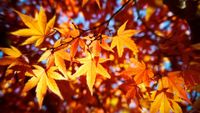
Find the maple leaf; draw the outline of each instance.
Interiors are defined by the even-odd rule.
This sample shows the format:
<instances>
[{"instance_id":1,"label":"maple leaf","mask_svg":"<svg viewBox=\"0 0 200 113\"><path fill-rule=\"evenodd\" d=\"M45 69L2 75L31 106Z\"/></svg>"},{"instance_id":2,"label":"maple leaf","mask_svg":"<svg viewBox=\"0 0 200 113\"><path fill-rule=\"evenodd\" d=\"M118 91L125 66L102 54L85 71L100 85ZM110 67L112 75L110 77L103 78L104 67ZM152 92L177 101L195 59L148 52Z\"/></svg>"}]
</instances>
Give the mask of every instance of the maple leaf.
<instances>
[{"instance_id":1,"label":"maple leaf","mask_svg":"<svg viewBox=\"0 0 200 113\"><path fill-rule=\"evenodd\" d=\"M166 95L163 91L162 93L158 94L155 99L153 103L151 104L150 113L154 113L158 112L159 108L160 109L160 113L169 113L171 108L170 104Z\"/></svg>"},{"instance_id":2,"label":"maple leaf","mask_svg":"<svg viewBox=\"0 0 200 113\"><path fill-rule=\"evenodd\" d=\"M144 62L140 62L135 59L131 59L131 61L134 65L134 67L130 67L126 69L126 70L121 73L122 74L128 75L130 76L134 75L134 79L136 84L146 83L145 84L146 86L150 86L149 85L150 80L154 75L152 70L147 68Z\"/></svg>"},{"instance_id":3,"label":"maple leaf","mask_svg":"<svg viewBox=\"0 0 200 113\"><path fill-rule=\"evenodd\" d=\"M82 58L77 60L82 64L78 69L72 76L75 78L79 77L83 75L86 75L86 78L87 84L89 88L91 94L93 94L93 87L95 82L96 76L97 73L101 75L106 78L110 78L110 75L106 70L100 63L102 63L106 61L105 59L100 58L98 63L94 62L96 61L94 60L92 55L88 54L86 58Z\"/></svg>"},{"instance_id":4,"label":"maple leaf","mask_svg":"<svg viewBox=\"0 0 200 113\"><path fill-rule=\"evenodd\" d=\"M36 95L40 109L42 106L43 100L46 93L48 87L53 93L54 93L62 99L63 99L63 98L57 85L55 80L67 80L63 77L58 72L54 71L58 69L55 67L51 67L47 70L46 70L40 66L38 65L34 65L32 66L36 69L31 70L34 72L32 73L27 72L26 75L30 77L31 77L25 85L22 92L26 92L28 91L37 85L36 90Z\"/></svg>"},{"instance_id":5,"label":"maple leaf","mask_svg":"<svg viewBox=\"0 0 200 113\"><path fill-rule=\"evenodd\" d=\"M77 52L78 46L81 46L79 47L84 48L85 44L82 39L78 38L76 39L71 43L70 54L72 60L75 56Z\"/></svg>"},{"instance_id":6,"label":"maple leaf","mask_svg":"<svg viewBox=\"0 0 200 113\"><path fill-rule=\"evenodd\" d=\"M60 28L54 28L57 30L61 33L64 38L62 40L63 43L69 43L71 45L70 49L70 53L71 59L72 61L75 56L77 52L78 47L79 45L82 49L83 47L84 49L85 45L84 41L80 38L77 37L80 35L80 32L74 24L68 24L66 25L61 25Z\"/></svg>"},{"instance_id":7,"label":"maple leaf","mask_svg":"<svg viewBox=\"0 0 200 113\"><path fill-rule=\"evenodd\" d=\"M89 0L82 0L82 6L84 6L88 1ZM99 0L95 0L99 8L101 9L100 2Z\"/></svg>"},{"instance_id":8,"label":"maple leaf","mask_svg":"<svg viewBox=\"0 0 200 113\"><path fill-rule=\"evenodd\" d=\"M68 23L64 23L59 26L59 28L55 28L56 30L60 32L63 37L67 38L71 37L69 38L74 38L80 35L80 32L77 28L79 27L75 25L75 24L67 22Z\"/></svg>"},{"instance_id":9,"label":"maple leaf","mask_svg":"<svg viewBox=\"0 0 200 113\"><path fill-rule=\"evenodd\" d=\"M9 65L8 68L10 68L16 65L23 65L25 67L29 66L27 65L29 64L25 64L28 62L28 58L22 55L22 54L16 47L12 46L9 48L0 48L0 50L4 52L7 56L4 56L4 57L0 59L0 65L5 66L5 65Z\"/></svg>"},{"instance_id":10,"label":"maple leaf","mask_svg":"<svg viewBox=\"0 0 200 113\"><path fill-rule=\"evenodd\" d=\"M123 90L121 91L125 91L126 95L124 96L126 97L128 102L131 102L129 101L134 100L135 104L138 105L139 105L139 98L143 97L142 96L142 92L141 94L140 89L136 84L135 81L131 79L126 80L120 87L122 88L119 88Z\"/></svg>"},{"instance_id":11,"label":"maple leaf","mask_svg":"<svg viewBox=\"0 0 200 113\"><path fill-rule=\"evenodd\" d=\"M7 68L9 68L16 65L17 64L19 64L20 60L19 62L19 58L23 55L22 54L18 49L13 46L9 47L11 48L0 48L1 52L2 50L3 52L4 53L8 56L4 56L4 57L0 59L0 65L4 66L9 65L9 67Z\"/></svg>"},{"instance_id":12,"label":"maple leaf","mask_svg":"<svg viewBox=\"0 0 200 113\"><path fill-rule=\"evenodd\" d=\"M183 71L183 77L185 81L185 83L187 86L187 88L192 89L199 85L200 83L200 76L199 75L200 71L199 68L200 70L200 65L197 63L191 64L193 63L191 63L186 70Z\"/></svg>"},{"instance_id":13,"label":"maple leaf","mask_svg":"<svg viewBox=\"0 0 200 113\"><path fill-rule=\"evenodd\" d=\"M179 106L175 100L169 98L171 94L169 93L163 92L159 92L156 97L155 96L154 102L151 103L150 112L151 113L158 113L156 112L160 111L160 113L169 113L171 109L174 113L182 113L181 107ZM156 95L157 92L156 92L151 95Z\"/></svg>"},{"instance_id":14,"label":"maple leaf","mask_svg":"<svg viewBox=\"0 0 200 113\"><path fill-rule=\"evenodd\" d=\"M82 39L86 39L87 41L91 41L91 43L89 47L92 47L91 48L91 52L92 52L95 57L99 57L100 54L102 49L106 50L107 51L114 52L111 47L108 47L110 46L106 43L106 39L108 39L108 36L106 35L102 35L98 36L98 38L97 37L93 37L87 36ZM100 36L100 39L98 39L99 38ZM90 49L90 48L87 48L89 49Z\"/></svg>"},{"instance_id":15,"label":"maple leaf","mask_svg":"<svg viewBox=\"0 0 200 113\"><path fill-rule=\"evenodd\" d=\"M51 33L52 28L53 28L56 16L54 16L47 24L47 18L44 10L41 6L39 14L36 19L33 18L29 16L23 14L17 11L14 11L17 13L28 28L21 29L13 32L11 32L11 34L19 36L29 37L31 37L27 39L20 45L24 45L31 44L35 43L35 46L38 46L42 44L45 38L46 37L50 35Z\"/></svg>"},{"instance_id":16,"label":"maple leaf","mask_svg":"<svg viewBox=\"0 0 200 113\"><path fill-rule=\"evenodd\" d=\"M182 79L180 71L176 71L174 72L170 72L169 71L168 76L162 77L160 81L159 79L159 83L158 90L160 90L164 88L168 88L168 90L166 91L173 93L181 98L185 100L189 103L191 103L187 96L187 92L185 90L185 84L183 78Z\"/></svg>"},{"instance_id":17,"label":"maple leaf","mask_svg":"<svg viewBox=\"0 0 200 113\"><path fill-rule=\"evenodd\" d=\"M99 56L101 51L101 49L103 49L107 51L114 52L110 46L109 48L109 45L104 41L109 38L107 37L109 36L105 35L100 36L102 37L102 39L93 41L91 45L92 49L92 53L96 56Z\"/></svg>"},{"instance_id":18,"label":"maple leaf","mask_svg":"<svg viewBox=\"0 0 200 113\"><path fill-rule=\"evenodd\" d=\"M136 30L125 30L126 25L128 21L127 21L122 25L121 25L117 32L117 36L114 36L112 39L111 48L114 48L115 46L117 47L117 51L120 58L123 55L124 47L125 46L134 52L135 56L138 52L138 49L135 43L131 38L131 36L136 34L140 31Z\"/></svg>"},{"instance_id":19,"label":"maple leaf","mask_svg":"<svg viewBox=\"0 0 200 113\"><path fill-rule=\"evenodd\" d=\"M145 19L147 21L149 21L150 18L155 11L155 8L150 6L148 6L146 10L146 14Z\"/></svg>"},{"instance_id":20,"label":"maple leaf","mask_svg":"<svg viewBox=\"0 0 200 113\"><path fill-rule=\"evenodd\" d=\"M104 36L103 35L103 39L100 41L99 41L101 48L103 48L105 50L112 52L114 52L110 46L106 43Z\"/></svg>"},{"instance_id":21,"label":"maple leaf","mask_svg":"<svg viewBox=\"0 0 200 113\"><path fill-rule=\"evenodd\" d=\"M21 56L22 54L18 49L13 46L10 47L12 48L0 48L0 50L4 52L5 54L10 55L6 57L13 58L17 58Z\"/></svg>"},{"instance_id":22,"label":"maple leaf","mask_svg":"<svg viewBox=\"0 0 200 113\"><path fill-rule=\"evenodd\" d=\"M64 49L60 49L55 51L50 50L46 50L41 56L38 61L41 62L39 61L47 60L47 68L48 68L54 65L54 63L56 67L57 66L59 71L66 77L69 78L67 77L71 78L71 76L67 74L67 68L66 70L65 60L71 61L70 60L70 55L66 52L66 48L62 48ZM58 40L54 45L54 47L58 46L60 44L60 40Z\"/></svg>"},{"instance_id":23,"label":"maple leaf","mask_svg":"<svg viewBox=\"0 0 200 113\"><path fill-rule=\"evenodd\" d=\"M167 77L165 76L160 79L159 78L158 85L158 89L157 91L153 91L151 97L154 101L152 102L150 110L150 113L155 113L159 111L161 112L159 113L169 113L171 109L172 111L173 112L178 113L182 113L181 107L179 106L177 102L181 102L180 96L177 92L173 92L178 90L178 87L180 87L180 82L182 85L182 80L180 80L179 76L176 76L180 73L178 72L170 72ZM177 81L176 84L175 84L171 82ZM173 86L176 85L178 86Z\"/></svg>"}]
</instances>

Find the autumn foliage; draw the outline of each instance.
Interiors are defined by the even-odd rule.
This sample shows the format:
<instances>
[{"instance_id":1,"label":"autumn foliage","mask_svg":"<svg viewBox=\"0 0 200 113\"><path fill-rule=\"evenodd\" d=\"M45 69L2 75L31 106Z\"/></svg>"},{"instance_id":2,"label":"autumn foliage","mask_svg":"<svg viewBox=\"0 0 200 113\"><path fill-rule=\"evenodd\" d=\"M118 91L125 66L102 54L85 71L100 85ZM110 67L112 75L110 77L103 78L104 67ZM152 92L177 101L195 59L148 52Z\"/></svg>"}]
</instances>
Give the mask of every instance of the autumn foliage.
<instances>
[{"instance_id":1,"label":"autumn foliage","mask_svg":"<svg viewBox=\"0 0 200 113\"><path fill-rule=\"evenodd\" d=\"M11 42L6 46L0 47L0 85L0 94L2 101L0 99L0 111L8 112L15 111L12 106L17 106L17 112L79 112L83 113L88 112L103 113L122 112L129 113L147 112L154 113L158 112L163 113L179 113L192 111L196 112L200 109L198 105L199 101L200 65L199 59L200 43L192 44L191 41L190 30L186 20L180 18L171 12L162 0L106 0L67 0L63 1L52 0L42 1L26 1L30 4L20 4L25 7L12 7L10 17L7 13L7 16L16 22L9 27L7 38ZM1 105L7 103L18 103L16 104ZM34 3L36 6L29 5ZM19 98L11 97L14 95Z\"/></svg>"}]
</instances>

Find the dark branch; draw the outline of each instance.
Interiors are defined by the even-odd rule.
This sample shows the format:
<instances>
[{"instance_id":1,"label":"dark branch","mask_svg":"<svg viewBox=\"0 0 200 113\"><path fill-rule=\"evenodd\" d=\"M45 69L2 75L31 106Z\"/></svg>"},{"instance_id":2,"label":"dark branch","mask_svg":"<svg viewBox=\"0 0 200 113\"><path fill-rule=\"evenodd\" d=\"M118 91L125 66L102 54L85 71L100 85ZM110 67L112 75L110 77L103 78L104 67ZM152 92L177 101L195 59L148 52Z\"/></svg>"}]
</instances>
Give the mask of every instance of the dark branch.
<instances>
[{"instance_id":1,"label":"dark branch","mask_svg":"<svg viewBox=\"0 0 200 113\"><path fill-rule=\"evenodd\" d=\"M136 9L136 12L138 16L138 19L141 20L142 23L148 31L150 31L157 37L163 38L164 39L166 37L161 36L154 31L154 30L149 27L145 21L144 21L139 13L140 10L137 3L137 0L134 0Z\"/></svg>"},{"instance_id":2,"label":"dark branch","mask_svg":"<svg viewBox=\"0 0 200 113\"><path fill-rule=\"evenodd\" d=\"M131 0L129 0L121 6L109 19L103 22L97 26L95 26L91 28L84 30L85 29L81 29L75 25L73 25L77 28L76 29L80 30L80 34L76 37L70 37L73 39L69 41L61 44L61 45L55 48L49 48L54 52L68 46L69 43L70 45L71 41L72 43L74 39L78 38L85 33L89 31L95 30L96 29L104 25L107 25L108 26L111 20L121 11L129 4ZM102 39L98 37L102 37L98 35L95 39L95 40L100 39ZM72 24L74 24L73 22Z\"/></svg>"},{"instance_id":3,"label":"dark branch","mask_svg":"<svg viewBox=\"0 0 200 113\"><path fill-rule=\"evenodd\" d=\"M109 22L122 10L128 5L131 0L129 0L121 6L109 19L103 22L97 26L95 26L91 28L84 30L83 29L81 30L86 32L89 31L94 30L106 24L109 25Z\"/></svg>"}]
</instances>

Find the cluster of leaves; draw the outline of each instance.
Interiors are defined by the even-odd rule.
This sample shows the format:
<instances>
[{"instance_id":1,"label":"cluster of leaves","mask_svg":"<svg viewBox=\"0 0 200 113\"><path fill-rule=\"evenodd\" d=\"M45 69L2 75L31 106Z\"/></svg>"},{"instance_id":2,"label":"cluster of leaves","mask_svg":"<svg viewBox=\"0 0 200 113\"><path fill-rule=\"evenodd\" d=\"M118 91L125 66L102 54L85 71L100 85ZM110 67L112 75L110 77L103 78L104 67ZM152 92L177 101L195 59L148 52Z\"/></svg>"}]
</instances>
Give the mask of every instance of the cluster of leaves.
<instances>
[{"instance_id":1,"label":"cluster of leaves","mask_svg":"<svg viewBox=\"0 0 200 113\"><path fill-rule=\"evenodd\" d=\"M24 79L28 78L22 91L22 94L26 94L27 92L35 87L36 96L40 108L42 108L44 98L48 90L58 96L61 100L65 100L67 95L63 95L61 90L69 90L62 86L62 88L59 87L62 82L67 82L74 91L84 95L89 91L91 96L100 95L99 93L106 93L110 92L111 95L124 95L119 98L124 98L129 103L135 102L137 111L141 111L147 108L152 113L158 112L165 113L172 112L179 113L183 112L181 106L192 104L191 100L188 96L188 90L190 92L199 86L200 78L197 70L190 68L195 68L199 63L195 61L188 63L186 69L182 69L178 68L172 71L166 71L160 62L154 64L150 62L150 56L143 56L144 54L143 48L145 48L145 44L152 43L149 39L145 39L141 42L137 44L134 37L135 37L145 30L150 31L156 36L166 41L175 40L174 42L178 40L170 38L177 35L167 31L162 31L157 28L151 29L148 22L152 20L158 6L166 10L166 7L161 0L156 0L153 2L147 2L146 15L144 19L138 13L138 17L144 26L138 29L129 29L125 28L131 23L131 19L126 19L118 28L116 34L108 34L105 32L110 32L108 27L111 20L122 10L130 5L136 5L137 12L139 8L145 8L140 3L142 0L137 1L129 0L124 2L120 9L115 12L109 19L88 29L84 29L76 24L72 21L55 26L56 20L56 16L54 16L48 21L45 13L45 9L41 6L39 13L36 13L34 18L30 16L23 14L18 11L15 11L19 16L23 22L27 27L10 33L20 38L25 37L26 39L20 42L18 45L0 49L4 54L0 61L0 65L6 67L5 76L13 75L22 77ZM99 98L106 98L106 108L109 102L113 106L117 106L120 102L114 98L108 97L103 97L97 97ZM33 52L37 52L40 56L33 59L33 61L26 55L29 48L33 48ZM108 88L113 81L121 81L120 86L113 91L109 91ZM169 51L169 47L165 47L175 43L167 43L162 45L157 42L157 45L165 52L173 53L173 51ZM194 45L187 50L188 54L193 49L199 50L199 45ZM88 89L80 93L81 86L81 85L87 84ZM93 1L83 0L81 4L82 7ZM110 85L104 89L100 92L100 84ZM100 0L94 0L100 9L102 8ZM19 50L20 46L26 48L27 50ZM177 17L173 17L172 20L178 20ZM156 59L161 60L159 54ZM59 37L55 38L58 33ZM142 47L140 43L144 43ZM169 62L168 58L165 59ZM80 88L76 87L78 85Z\"/></svg>"}]
</instances>

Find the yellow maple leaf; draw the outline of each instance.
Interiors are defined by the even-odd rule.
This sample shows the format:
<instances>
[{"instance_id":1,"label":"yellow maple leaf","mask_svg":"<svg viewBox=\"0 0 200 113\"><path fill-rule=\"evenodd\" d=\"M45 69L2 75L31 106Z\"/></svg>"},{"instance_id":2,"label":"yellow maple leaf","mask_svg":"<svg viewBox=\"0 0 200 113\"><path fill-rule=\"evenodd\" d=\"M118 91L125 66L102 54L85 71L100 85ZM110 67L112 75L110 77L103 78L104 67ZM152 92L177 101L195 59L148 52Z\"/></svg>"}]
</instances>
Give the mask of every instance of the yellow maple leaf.
<instances>
[{"instance_id":1,"label":"yellow maple leaf","mask_svg":"<svg viewBox=\"0 0 200 113\"><path fill-rule=\"evenodd\" d=\"M65 60L66 60L70 61L70 57L69 53L66 52L66 48L62 48L64 49L60 49L55 51L50 50L46 50L41 56L38 61L39 62L45 60L47 60L47 68L51 67L52 66L55 64L55 66L57 66L59 71L67 78L69 77L70 78L71 76L67 74L67 68L66 70ZM54 45L54 47L58 46L60 41L59 39Z\"/></svg>"},{"instance_id":2,"label":"yellow maple leaf","mask_svg":"<svg viewBox=\"0 0 200 113\"><path fill-rule=\"evenodd\" d=\"M4 52L6 54L11 58L17 58L21 56L22 54L18 49L13 46L9 47L11 48L0 48L0 50Z\"/></svg>"},{"instance_id":3,"label":"yellow maple leaf","mask_svg":"<svg viewBox=\"0 0 200 113\"><path fill-rule=\"evenodd\" d=\"M121 26L120 27L117 32L117 36L114 36L112 39L111 48L114 48L115 46L117 47L117 51L120 58L123 55L124 47L125 46L134 52L135 56L138 52L138 49L135 43L131 38L131 36L136 34L140 31L136 30L125 30L126 25L128 21L127 21Z\"/></svg>"},{"instance_id":4,"label":"yellow maple leaf","mask_svg":"<svg viewBox=\"0 0 200 113\"><path fill-rule=\"evenodd\" d=\"M9 47L11 48L0 48L0 52L1 50L5 55L1 58L0 59L0 66L9 66L6 69L5 76L12 75L16 75L12 73L16 72L20 72L18 71L22 72L22 70L26 70L30 68L30 65L27 63L29 63L29 59L24 55L16 48L13 46ZM14 67L17 66L16 68Z\"/></svg>"},{"instance_id":5,"label":"yellow maple leaf","mask_svg":"<svg viewBox=\"0 0 200 113\"><path fill-rule=\"evenodd\" d=\"M20 17L24 23L28 28L21 29L13 32L11 32L11 34L19 36L29 37L31 37L27 39L21 44L24 45L31 44L35 43L35 46L37 46L41 45L46 37L51 34L51 29L53 28L55 21L56 16L54 16L47 24L47 18L44 10L41 6L39 14L36 18L37 19L35 19L31 17L21 13L17 11L15 11Z\"/></svg>"},{"instance_id":6,"label":"yellow maple leaf","mask_svg":"<svg viewBox=\"0 0 200 113\"><path fill-rule=\"evenodd\" d=\"M97 64L95 60L94 60L92 55L90 54L88 54L86 58L82 58L77 60L82 64L78 69L78 70L72 75L74 79L75 78L79 77L83 75L86 75L87 87L88 85L91 94L93 94L93 87L95 82L96 76L97 73L101 75L106 78L110 78L110 75L106 70L100 63L102 63L106 61L105 59L100 58L98 63Z\"/></svg>"},{"instance_id":7,"label":"yellow maple leaf","mask_svg":"<svg viewBox=\"0 0 200 113\"><path fill-rule=\"evenodd\" d=\"M150 113L158 113L156 112L160 111L160 113L170 113L171 109L174 113L182 113L181 107L179 106L175 100L171 99L170 98L170 94L165 92L161 92L158 94L157 95L154 100L151 104L150 111ZM151 95L154 95L158 92L155 92Z\"/></svg>"},{"instance_id":8,"label":"yellow maple leaf","mask_svg":"<svg viewBox=\"0 0 200 113\"><path fill-rule=\"evenodd\" d=\"M48 87L53 93L54 93L62 99L63 99L63 98L57 85L55 80L67 80L63 77L58 72L54 71L58 69L55 67L51 67L47 70L46 70L40 66L38 65L33 65L35 69L31 70L34 72L32 73L26 72L26 75L31 77L25 85L22 92L26 92L28 91L37 85L36 90L36 96L38 100L39 107L41 108L42 106L43 100L46 93Z\"/></svg>"},{"instance_id":9,"label":"yellow maple leaf","mask_svg":"<svg viewBox=\"0 0 200 113\"><path fill-rule=\"evenodd\" d=\"M10 68L16 65L21 65L28 66L24 63L26 62L22 62L22 58L20 57L22 57L22 53L16 48L13 46L9 47L11 48L0 48L0 49L3 53L7 55L8 56L4 56L4 57L0 59L0 65L7 66L5 65L9 65L8 68Z\"/></svg>"}]
</instances>

